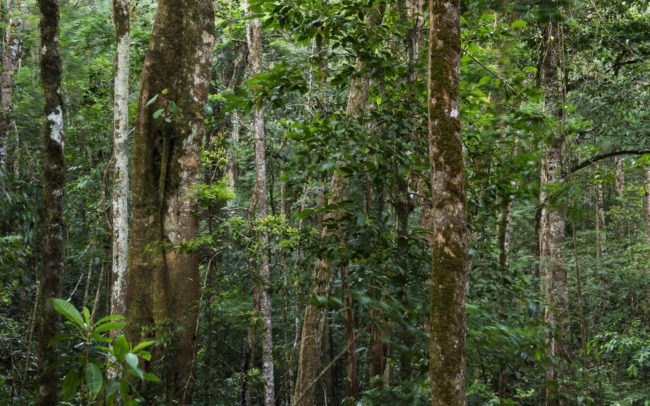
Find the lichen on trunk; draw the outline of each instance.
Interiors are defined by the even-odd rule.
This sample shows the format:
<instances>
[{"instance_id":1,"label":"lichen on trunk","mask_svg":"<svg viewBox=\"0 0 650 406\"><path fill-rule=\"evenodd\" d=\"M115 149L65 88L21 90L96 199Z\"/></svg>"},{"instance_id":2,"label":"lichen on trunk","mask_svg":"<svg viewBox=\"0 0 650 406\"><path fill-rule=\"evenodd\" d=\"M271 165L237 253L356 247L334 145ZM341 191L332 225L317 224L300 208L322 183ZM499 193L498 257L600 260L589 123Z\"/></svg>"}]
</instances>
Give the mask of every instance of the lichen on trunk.
<instances>
[{"instance_id":1,"label":"lichen on trunk","mask_svg":"<svg viewBox=\"0 0 650 406\"><path fill-rule=\"evenodd\" d=\"M466 405L465 384L465 297L467 278L467 246L466 201L464 186L464 165L460 135L461 127L459 113L460 94L459 77L461 49L460 40L460 0L447 1L433 0L429 2L429 58L428 81L428 119L431 201L426 217L431 228L428 240L432 250L431 304L430 327L430 377L432 405Z\"/></svg>"},{"instance_id":2,"label":"lichen on trunk","mask_svg":"<svg viewBox=\"0 0 650 406\"><path fill-rule=\"evenodd\" d=\"M162 329L171 327L176 330L171 343L172 352L165 357L162 376L168 402L190 403L191 397L189 382L191 378L199 295L198 255L193 252L170 248L195 239L198 231L197 204L193 197L195 185L200 181L200 146L203 127L203 105L207 99L214 40L214 15L213 2L206 0L161 0L158 5L152 35L143 68L134 133L132 181L132 226L129 247L129 271L127 289L127 335L131 341L139 341L142 328L155 326L159 339L165 335ZM160 350L154 355L154 361L160 361ZM163 112L159 115L152 114L159 110ZM149 103L155 97L155 102Z\"/></svg>"},{"instance_id":3,"label":"lichen on trunk","mask_svg":"<svg viewBox=\"0 0 650 406\"><path fill-rule=\"evenodd\" d=\"M37 404L42 406L55 404L59 396L58 392L59 376L57 370L47 371L57 359L57 352L48 347L48 343L58 333L59 316L49 299L60 296L60 278L63 271L63 237L64 233L63 212L65 164L64 160L63 103L61 88L61 59L58 52L59 10L57 0L38 0L41 16L40 26L41 36L41 58L40 62L41 78L44 95L45 131L43 140L45 156L44 170L43 213L43 268L40 280L40 301L41 307L39 329L39 339L37 348L39 385Z\"/></svg>"}]
</instances>

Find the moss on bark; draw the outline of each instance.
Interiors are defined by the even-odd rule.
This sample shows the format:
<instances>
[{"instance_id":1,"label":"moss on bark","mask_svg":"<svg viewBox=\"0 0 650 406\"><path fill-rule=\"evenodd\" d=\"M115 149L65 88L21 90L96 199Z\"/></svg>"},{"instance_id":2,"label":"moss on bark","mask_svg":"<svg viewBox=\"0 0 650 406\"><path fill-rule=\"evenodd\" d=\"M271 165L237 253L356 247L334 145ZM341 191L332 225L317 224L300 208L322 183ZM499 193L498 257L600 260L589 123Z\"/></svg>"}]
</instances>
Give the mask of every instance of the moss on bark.
<instances>
[{"instance_id":1,"label":"moss on bark","mask_svg":"<svg viewBox=\"0 0 650 406\"><path fill-rule=\"evenodd\" d=\"M466 405L465 388L465 292L467 279L466 202L464 187L464 166L460 133L459 101L460 37L460 5L458 0L448 1L433 0L429 4L430 31L429 36L428 122L432 201L427 216L431 228L428 240L432 249L431 307L430 372L432 405Z\"/></svg>"},{"instance_id":2,"label":"moss on bark","mask_svg":"<svg viewBox=\"0 0 650 406\"><path fill-rule=\"evenodd\" d=\"M163 377L169 401L189 403L191 398L187 381L191 377L199 292L197 254L181 252L169 249L170 244L177 244L194 239L197 235L198 221L195 215L196 203L192 197L193 187L200 179L200 144L203 125L203 105L207 99L214 38L213 3L207 0L161 0L158 5L152 36L144 63L135 124L132 179L133 190L132 207L133 218L129 251L129 272L127 294L128 337L133 341L139 339L142 328L150 326L160 326L170 321L181 329L173 339L171 356L166 357ZM163 114L154 119L153 112L163 108ZM148 106L148 102L156 96L157 100Z\"/></svg>"}]
</instances>

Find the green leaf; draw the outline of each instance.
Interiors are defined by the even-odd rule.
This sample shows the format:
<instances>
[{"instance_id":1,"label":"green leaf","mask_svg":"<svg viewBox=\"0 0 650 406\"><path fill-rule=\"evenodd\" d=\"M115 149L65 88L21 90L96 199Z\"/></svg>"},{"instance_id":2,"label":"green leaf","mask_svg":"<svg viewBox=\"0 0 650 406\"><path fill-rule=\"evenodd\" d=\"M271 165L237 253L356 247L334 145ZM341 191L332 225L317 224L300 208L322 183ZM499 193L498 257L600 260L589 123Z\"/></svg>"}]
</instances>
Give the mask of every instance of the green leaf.
<instances>
[{"instance_id":1,"label":"green leaf","mask_svg":"<svg viewBox=\"0 0 650 406\"><path fill-rule=\"evenodd\" d=\"M155 382L160 382L160 379L155 375L150 373L144 372L144 379L148 381Z\"/></svg>"},{"instance_id":2,"label":"green leaf","mask_svg":"<svg viewBox=\"0 0 650 406\"><path fill-rule=\"evenodd\" d=\"M146 103L145 107L147 107L153 104L157 100L158 96L158 94L157 94Z\"/></svg>"},{"instance_id":3,"label":"green leaf","mask_svg":"<svg viewBox=\"0 0 650 406\"><path fill-rule=\"evenodd\" d=\"M88 325L90 325L90 313L87 307L83 307L83 309L82 310L85 322Z\"/></svg>"},{"instance_id":4,"label":"green leaf","mask_svg":"<svg viewBox=\"0 0 650 406\"><path fill-rule=\"evenodd\" d=\"M136 347L132 350L134 353L151 345L155 344L155 341L153 340L146 340L148 341L143 341L136 345Z\"/></svg>"},{"instance_id":5,"label":"green leaf","mask_svg":"<svg viewBox=\"0 0 650 406\"><path fill-rule=\"evenodd\" d=\"M120 386L118 382L111 380L110 380L106 383L105 388L105 393L107 401L111 396L112 396L118 391Z\"/></svg>"},{"instance_id":6,"label":"green leaf","mask_svg":"<svg viewBox=\"0 0 650 406\"><path fill-rule=\"evenodd\" d=\"M147 361L149 361L151 360L151 356L150 352L146 351L139 351L137 354L139 357Z\"/></svg>"},{"instance_id":7,"label":"green leaf","mask_svg":"<svg viewBox=\"0 0 650 406\"><path fill-rule=\"evenodd\" d=\"M516 20L511 24L511 28L514 29L522 27L525 27L527 24L527 22L523 20Z\"/></svg>"},{"instance_id":8,"label":"green leaf","mask_svg":"<svg viewBox=\"0 0 650 406\"><path fill-rule=\"evenodd\" d=\"M108 321L113 320L121 319L125 319L125 317L121 315L110 315L102 318L95 323L94 326L97 326Z\"/></svg>"},{"instance_id":9,"label":"green leaf","mask_svg":"<svg viewBox=\"0 0 650 406\"><path fill-rule=\"evenodd\" d=\"M81 383L82 377L78 370L74 369L69 372L65 377L62 384L62 388L63 400L67 400L71 398L76 392L78 387Z\"/></svg>"},{"instance_id":10,"label":"green leaf","mask_svg":"<svg viewBox=\"0 0 650 406\"><path fill-rule=\"evenodd\" d=\"M101 391L103 384L103 377L101 372L98 366L91 362L86 365L85 372L85 378L88 389L90 393L93 398Z\"/></svg>"},{"instance_id":11,"label":"green leaf","mask_svg":"<svg viewBox=\"0 0 650 406\"><path fill-rule=\"evenodd\" d=\"M160 109L156 110L153 114L153 117L154 119L159 117L164 111L164 109Z\"/></svg>"},{"instance_id":12,"label":"green leaf","mask_svg":"<svg viewBox=\"0 0 650 406\"><path fill-rule=\"evenodd\" d=\"M124 327L127 324L124 322L110 322L112 323L107 323L100 326L96 328L94 332L97 333L113 329Z\"/></svg>"},{"instance_id":13,"label":"green leaf","mask_svg":"<svg viewBox=\"0 0 650 406\"><path fill-rule=\"evenodd\" d=\"M134 354L129 352L130 353L125 354L125 360L129 366L130 366L134 369L136 369L138 367L138 363L139 361L137 355Z\"/></svg>"},{"instance_id":14,"label":"green leaf","mask_svg":"<svg viewBox=\"0 0 650 406\"><path fill-rule=\"evenodd\" d=\"M85 330L85 326L81 315L77 309L70 303L64 300L56 298L51 298L51 301L56 311L81 328Z\"/></svg>"},{"instance_id":15,"label":"green leaf","mask_svg":"<svg viewBox=\"0 0 650 406\"><path fill-rule=\"evenodd\" d=\"M127 341L124 335L122 335L117 338L113 344L113 354L118 361L124 360L124 355L129 352L129 346Z\"/></svg>"}]
</instances>

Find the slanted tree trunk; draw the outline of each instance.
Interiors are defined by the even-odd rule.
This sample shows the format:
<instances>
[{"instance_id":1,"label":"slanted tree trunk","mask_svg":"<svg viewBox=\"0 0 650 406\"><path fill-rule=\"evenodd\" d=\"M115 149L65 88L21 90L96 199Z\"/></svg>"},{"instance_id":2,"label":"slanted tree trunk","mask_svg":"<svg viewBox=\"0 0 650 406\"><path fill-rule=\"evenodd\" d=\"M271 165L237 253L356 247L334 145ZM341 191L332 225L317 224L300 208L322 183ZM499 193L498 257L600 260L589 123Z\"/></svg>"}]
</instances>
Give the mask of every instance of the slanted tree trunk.
<instances>
[{"instance_id":1,"label":"slanted tree trunk","mask_svg":"<svg viewBox=\"0 0 650 406\"><path fill-rule=\"evenodd\" d=\"M323 318L326 317L324 306L306 305L303 327L294 397L295 406L311 406L315 404L317 386L315 380L320 371L320 350L321 346ZM362 113L368 96L369 80L369 75L366 71L353 79L348 97L346 112L347 117L357 117ZM333 270L328 258L319 258L315 266L310 297L323 296L327 294ZM338 204L346 200L348 193L347 181L343 173L336 168L330 186L328 205ZM323 223L321 234L324 237L335 235L339 232L337 227L331 225L340 222L344 214L343 210L337 209L326 214ZM356 72L363 72L363 63L357 62Z\"/></svg>"},{"instance_id":2,"label":"slanted tree trunk","mask_svg":"<svg viewBox=\"0 0 650 406\"><path fill-rule=\"evenodd\" d=\"M132 184L132 227L129 245L129 270L127 288L127 335L131 341L138 341L142 328L156 326L159 339L169 332L162 331L165 324L171 323L175 333L165 358L154 355L154 359L163 365L163 381L168 403L177 402L185 405L191 401L190 384L199 295L198 254L171 248L171 244L178 244L195 239L198 231L197 204L193 198L194 187L200 180L200 152L203 127L203 105L207 100L214 39L214 15L213 2L208 0L161 0L158 5L151 39L143 68L134 133Z\"/></svg>"},{"instance_id":3,"label":"slanted tree trunk","mask_svg":"<svg viewBox=\"0 0 650 406\"><path fill-rule=\"evenodd\" d=\"M116 32L116 41L113 119L113 140L114 170L112 204L112 221L113 227L112 246L112 278L110 308L111 314L125 315L126 306L126 289L128 245L128 199L129 185L128 162L128 119L130 36L129 8L126 0L113 0L113 15ZM109 336L114 339L123 333L123 329L112 329Z\"/></svg>"},{"instance_id":4,"label":"slanted tree trunk","mask_svg":"<svg viewBox=\"0 0 650 406\"><path fill-rule=\"evenodd\" d=\"M259 257L259 272L262 285L260 291L260 312L262 319L262 349L263 375L265 380L264 401L265 406L275 405L274 382L272 324L272 312L270 294L271 277L268 246L269 242L268 230L262 226ZM254 141L255 153L257 212L258 220L263 221L268 217L266 171L265 133L264 112L265 106L256 105L253 109ZM262 73L262 43L261 22L259 17L253 17L250 22L249 57L251 75L256 75ZM244 0L245 13L249 16L248 1Z\"/></svg>"},{"instance_id":5,"label":"slanted tree trunk","mask_svg":"<svg viewBox=\"0 0 650 406\"><path fill-rule=\"evenodd\" d=\"M7 150L7 142L12 120L12 114L14 109L13 96L13 75L17 67L20 56L20 34L23 24L22 20L18 14L9 20L6 30L5 42L5 46L2 63L3 68L0 77L0 170L6 170ZM10 14L20 8L20 0L16 0L7 10Z\"/></svg>"},{"instance_id":6,"label":"slanted tree trunk","mask_svg":"<svg viewBox=\"0 0 650 406\"><path fill-rule=\"evenodd\" d=\"M432 250L431 306L430 327L431 331L430 346L430 378L432 398L432 405L466 405L465 384L466 379L465 362L465 300L467 279L467 245L466 200L464 186L464 166L460 134L461 128L459 113L459 76L461 49L460 36L460 0L430 0L429 7L428 125L429 143L429 158L431 170L431 204L427 209L431 223L429 242Z\"/></svg>"},{"instance_id":7,"label":"slanted tree trunk","mask_svg":"<svg viewBox=\"0 0 650 406\"><path fill-rule=\"evenodd\" d=\"M557 361L563 354L562 344L559 338L568 336L568 305L567 272L564 251L565 227L565 218L558 208L549 203L549 195L544 191L540 200L544 203L541 217L540 232L542 276L544 281L546 302L545 320L552 332L547 338L547 347L546 354L549 360L546 366L546 405L561 405L559 393ZM562 117L560 84L558 73L561 65L562 35L560 23L551 20L543 35L546 46L545 53L540 72L545 93L545 111L558 118ZM546 147L541 165L541 190L562 180L562 152L564 137L556 128L550 128L553 133ZM555 6L548 3L549 7Z\"/></svg>"},{"instance_id":8,"label":"slanted tree trunk","mask_svg":"<svg viewBox=\"0 0 650 406\"><path fill-rule=\"evenodd\" d=\"M55 370L44 373L57 360L57 352L48 347L48 342L58 333L59 317L49 299L60 296L60 277L62 273L64 222L63 224L64 176L65 172L63 119L64 109L61 86L61 61L58 51L59 17L59 8L56 0L38 0L41 17L40 25L41 37L41 50L40 71L45 103L44 111L46 118L44 141L45 161L44 165L43 217L43 269L40 281L40 298L41 308L39 328L39 339L37 348L38 364L38 392L37 405L42 406L57 404L58 396L59 373Z\"/></svg>"}]
</instances>

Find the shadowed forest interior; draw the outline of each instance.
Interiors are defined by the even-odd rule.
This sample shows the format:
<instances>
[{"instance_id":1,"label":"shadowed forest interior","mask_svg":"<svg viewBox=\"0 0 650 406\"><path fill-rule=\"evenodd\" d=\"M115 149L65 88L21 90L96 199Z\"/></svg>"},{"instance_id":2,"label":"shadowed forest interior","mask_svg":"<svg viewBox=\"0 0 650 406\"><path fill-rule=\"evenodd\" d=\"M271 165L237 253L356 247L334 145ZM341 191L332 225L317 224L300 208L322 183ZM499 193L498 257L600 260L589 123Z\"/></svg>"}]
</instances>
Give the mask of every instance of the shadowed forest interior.
<instances>
[{"instance_id":1,"label":"shadowed forest interior","mask_svg":"<svg viewBox=\"0 0 650 406\"><path fill-rule=\"evenodd\" d=\"M365 405L650 405L650 4L643 0L1 0L2 49L0 123L0 405Z\"/></svg>"}]
</instances>

